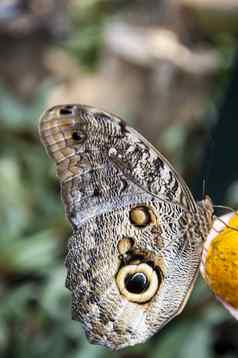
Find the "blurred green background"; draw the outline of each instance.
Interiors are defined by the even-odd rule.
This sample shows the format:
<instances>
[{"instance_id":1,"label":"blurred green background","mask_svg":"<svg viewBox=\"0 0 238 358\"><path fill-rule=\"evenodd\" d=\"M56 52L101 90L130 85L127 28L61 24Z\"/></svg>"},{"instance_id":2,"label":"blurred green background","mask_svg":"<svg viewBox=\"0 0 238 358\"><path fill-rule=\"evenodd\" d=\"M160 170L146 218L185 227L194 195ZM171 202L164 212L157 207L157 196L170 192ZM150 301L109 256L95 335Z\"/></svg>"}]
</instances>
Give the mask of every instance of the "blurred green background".
<instances>
[{"instance_id":1,"label":"blurred green background","mask_svg":"<svg viewBox=\"0 0 238 358\"><path fill-rule=\"evenodd\" d=\"M238 26L238 1L213 0L156 0L141 1L115 0L1 0L0 5L0 259L0 357L7 358L59 357L76 358L112 357L151 358L199 358L238 357L238 325L215 299L200 278L184 312L145 344L115 352L88 343L79 323L71 320L70 295L64 286L65 275L64 260L65 246L71 230L65 219L54 166L45 153L38 137L38 118L45 108L55 104L76 102L97 106L120 115L141 132L166 155L191 186L197 198L201 200L203 177L207 182L207 190L217 204L238 206L237 163L236 152L238 77L236 54Z\"/></svg>"}]
</instances>

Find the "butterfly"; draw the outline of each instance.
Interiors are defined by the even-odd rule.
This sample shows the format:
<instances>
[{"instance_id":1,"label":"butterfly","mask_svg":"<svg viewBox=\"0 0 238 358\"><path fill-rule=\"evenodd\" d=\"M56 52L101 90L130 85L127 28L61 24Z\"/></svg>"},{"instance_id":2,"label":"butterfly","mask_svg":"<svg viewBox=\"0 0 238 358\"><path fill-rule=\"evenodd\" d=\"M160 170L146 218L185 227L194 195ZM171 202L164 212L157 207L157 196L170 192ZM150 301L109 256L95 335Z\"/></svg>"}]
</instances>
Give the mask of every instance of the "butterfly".
<instances>
[{"instance_id":1,"label":"butterfly","mask_svg":"<svg viewBox=\"0 0 238 358\"><path fill-rule=\"evenodd\" d=\"M200 264L203 244L213 224L213 204L208 196L200 202L196 202L184 181L159 151L155 148L141 135L116 116L89 106L76 105L58 105L46 111L42 116L40 122L40 137L49 155L55 161L61 188L61 193L66 215L72 226L73 233L68 242L65 262L67 270L66 286L72 293L72 319L81 321L90 342L114 349L118 349L143 342L158 331L183 310L195 282Z\"/></svg>"}]
</instances>

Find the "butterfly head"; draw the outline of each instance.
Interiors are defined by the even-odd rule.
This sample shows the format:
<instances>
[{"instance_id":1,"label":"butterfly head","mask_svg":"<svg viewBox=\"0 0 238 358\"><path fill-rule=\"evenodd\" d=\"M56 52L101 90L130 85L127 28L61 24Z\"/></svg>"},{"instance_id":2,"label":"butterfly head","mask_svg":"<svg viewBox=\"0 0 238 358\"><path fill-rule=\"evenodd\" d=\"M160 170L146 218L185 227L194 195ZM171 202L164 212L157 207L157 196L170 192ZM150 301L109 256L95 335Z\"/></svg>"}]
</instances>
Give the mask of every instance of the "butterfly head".
<instances>
[{"instance_id":1,"label":"butterfly head","mask_svg":"<svg viewBox=\"0 0 238 358\"><path fill-rule=\"evenodd\" d=\"M205 241L208 233L212 227L214 222L214 208L213 203L211 199L207 194L204 199L200 202L198 202L198 207L201 212L201 221L200 219L201 232L205 234L204 235L203 240Z\"/></svg>"}]
</instances>

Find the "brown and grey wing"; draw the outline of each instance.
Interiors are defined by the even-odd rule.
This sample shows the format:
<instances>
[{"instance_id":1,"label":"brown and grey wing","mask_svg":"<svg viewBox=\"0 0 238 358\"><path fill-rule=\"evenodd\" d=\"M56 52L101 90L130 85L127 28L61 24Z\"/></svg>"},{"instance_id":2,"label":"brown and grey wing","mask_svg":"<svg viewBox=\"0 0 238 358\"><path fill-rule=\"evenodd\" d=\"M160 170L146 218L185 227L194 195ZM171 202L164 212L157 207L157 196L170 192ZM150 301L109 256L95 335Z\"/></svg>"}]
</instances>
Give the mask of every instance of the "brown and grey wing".
<instances>
[{"instance_id":1,"label":"brown and grey wing","mask_svg":"<svg viewBox=\"0 0 238 358\"><path fill-rule=\"evenodd\" d=\"M152 233L153 226L139 230L131 224L129 217L129 208L123 208L92 219L80 227L69 242L66 260L67 274L66 286L72 291L72 310L73 318L82 322L88 337L92 343L99 343L114 349L118 349L144 341L150 336L160 329L182 310L188 298L195 281L200 262L202 246L202 240L195 230L187 227L187 220L183 220L186 212L175 204L153 202L154 209L159 218L161 232L159 236ZM126 236L133 237L135 247L130 251L142 254L136 258L146 263L146 255L143 260L142 255L150 254L150 258L163 274L160 278L156 294L144 304L138 304L130 301L128 297L120 293L115 278L123 264L118 251L118 245ZM161 247L163 237L165 242Z\"/></svg>"},{"instance_id":2,"label":"brown and grey wing","mask_svg":"<svg viewBox=\"0 0 238 358\"><path fill-rule=\"evenodd\" d=\"M150 197L154 196L162 200L177 203L191 212L196 212L196 204L187 186L163 156L154 148L139 134L127 125L119 118L91 107L79 105L54 106L41 117L40 128L40 134L47 151L57 164L57 171L60 181L67 215L72 224L77 226L91 217L109 210L138 201L138 196L142 195Z\"/></svg>"}]
</instances>

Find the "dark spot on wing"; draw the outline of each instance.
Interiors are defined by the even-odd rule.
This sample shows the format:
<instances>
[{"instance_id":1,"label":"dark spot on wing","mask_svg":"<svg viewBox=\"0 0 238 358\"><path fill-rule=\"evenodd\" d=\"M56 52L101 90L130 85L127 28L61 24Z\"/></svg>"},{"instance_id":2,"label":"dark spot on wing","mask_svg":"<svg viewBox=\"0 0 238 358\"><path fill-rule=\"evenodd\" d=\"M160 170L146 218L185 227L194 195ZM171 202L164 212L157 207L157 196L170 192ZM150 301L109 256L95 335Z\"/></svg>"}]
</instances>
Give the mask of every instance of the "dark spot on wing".
<instances>
[{"instance_id":1,"label":"dark spot on wing","mask_svg":"<svg viewBox=\"0 0 238 358\"><path fill-rule=\"evenodd\" d=\"M165 169L164 168L164 161L158 157L153 161L153 164L155 168L155 170Z\"/></svg>"},{"instance_id":2,"label":"dark spot on wing","mask_svg":"<svg viewBox=\"0 0 238 358\"><path fill-rule=\"evenodd\" d=\"M67 108L67 106L65 106L65 107L60 109L60 115L71 115L72 113L72 109L71 108Z\"/></svg>"},{"instance_id":3,"label":"dark spot on wing","mask_svg":"<svg viewBox=\"0 0 238 358\"><path fill-rule=\"evenodd\" d=\"M111 121L109 122L113 121L113 118L110 116L102 112L97 112L96 114L95 112L95 116L94 114L96 120L100 121L104 120L107 121Z\"/></svg>"},{"instance_id":4,"label":"dark spot on wing","mask_svg":"<svg viewBox=\"0 0 238 358\"><path fill-rule=\"evenodd\" d=\"M93 195L96 197L100 196L101 195L101 191L97 186L96 188L95 186Z\"/></svg>"},{"instance_id":5,"label":"dark spot on wing","mask_svg":"<svg viewBox=\"0 0 238 358\"><path fill-rule=\"evenodd\" d=\"M128 133L129 132L128 129L127 123L122 119L120 119L119 123L121 130L122 134L124 135Z\"/></svg>"}]
</instances>

